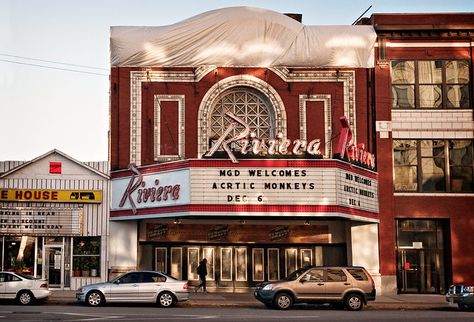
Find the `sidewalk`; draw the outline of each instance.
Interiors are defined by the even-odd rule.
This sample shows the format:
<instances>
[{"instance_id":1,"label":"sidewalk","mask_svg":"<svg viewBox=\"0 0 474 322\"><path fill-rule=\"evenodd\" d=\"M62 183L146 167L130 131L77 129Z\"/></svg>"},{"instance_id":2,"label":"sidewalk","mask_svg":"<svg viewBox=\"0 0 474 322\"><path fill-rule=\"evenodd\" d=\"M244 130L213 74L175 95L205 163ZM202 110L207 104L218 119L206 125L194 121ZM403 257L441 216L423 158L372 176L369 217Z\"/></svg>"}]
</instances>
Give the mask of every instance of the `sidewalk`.
<instances>
[{"instance_id":1,"label":"sidewalk","mask_svg":"<svg viewBox=\"0 0 474 322\"><path fill-rule=\"evenodd\" d=\"M456 309L456 306L450 305L446 302L444 295L410 294L388 296L390 295L385 295L377 296L376 301L369 302L365 309L370 310L443 310ZM252 293L225 293L221 292L215 293L198 293L190 292L190 297L189 301L179 303L178 306L183 307L261 307L264 305L255 299ZM66 290L52 290L52 294L47 301L50 304L71 305L78 304L75 295L76 291Z\"/></svg>"}]
</instances>

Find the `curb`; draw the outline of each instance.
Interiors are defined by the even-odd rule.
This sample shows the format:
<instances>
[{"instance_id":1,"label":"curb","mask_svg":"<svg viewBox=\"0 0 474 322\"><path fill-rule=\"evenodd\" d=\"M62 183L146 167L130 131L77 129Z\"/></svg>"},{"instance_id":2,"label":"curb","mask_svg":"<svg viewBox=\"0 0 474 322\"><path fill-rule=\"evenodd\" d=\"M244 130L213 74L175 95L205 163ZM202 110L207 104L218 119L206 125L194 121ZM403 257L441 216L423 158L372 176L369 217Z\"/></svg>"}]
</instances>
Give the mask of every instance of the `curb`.
<instances>
[{"instance_id":1,"label":"curb","mask_svg":"<svg viewBox=\"0 0 474 322\"><path fill-rule=\"evenodd\" d=\"M437 304L415 303L370 303L364 307L363 310L396 310L400 311L407 310L438 310L442 311L457 310L457 307L451 306L448 304ZM258 308L266 308L261 302L229 302L207 301L191 300L184 302L177 303L177 307L196 307L209 308L213 307ZM45 303L52 305L85 305L74 300L56 299L50 298ZM301 304L296 307L303 308L311 308L320 309L322 305L311 305Z\"/></svg>"}]
</instances>

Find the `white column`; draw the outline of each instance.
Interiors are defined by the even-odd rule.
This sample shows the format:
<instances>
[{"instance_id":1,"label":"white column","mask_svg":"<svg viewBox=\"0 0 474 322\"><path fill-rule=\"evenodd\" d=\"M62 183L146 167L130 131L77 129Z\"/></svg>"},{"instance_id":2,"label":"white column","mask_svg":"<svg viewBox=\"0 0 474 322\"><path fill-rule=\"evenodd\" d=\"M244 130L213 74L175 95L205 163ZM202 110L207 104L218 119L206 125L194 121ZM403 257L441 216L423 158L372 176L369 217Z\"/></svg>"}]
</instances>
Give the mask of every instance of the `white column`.
<instances>
[{"instance_id":1,"label":"white column","mask_svg":"<svg viewBox=\"0 0 474 322\"><path fill-rule=\"evenodd\" d=\"M137 221L133 220L128 221L110 221L110 233L109 256L109 266L111 275L116 275L123 272L136 269L138 256L137 253L138 248ZM112 278L116 276L108 276Z\"/></svg>"},{"instance_id":2,"label":"white column","mask_svg":"<svg viewBox=\"0 0 474 322\"><path fill-rule=\"evenodd\" d=\"M364 266L373 278L376 286L377 294L380 294L381 290L381 279L379 261L378 225L377 223L352 223L351 228L351 234L352 264L354 266Z\"/></svg>"}]
</instances>

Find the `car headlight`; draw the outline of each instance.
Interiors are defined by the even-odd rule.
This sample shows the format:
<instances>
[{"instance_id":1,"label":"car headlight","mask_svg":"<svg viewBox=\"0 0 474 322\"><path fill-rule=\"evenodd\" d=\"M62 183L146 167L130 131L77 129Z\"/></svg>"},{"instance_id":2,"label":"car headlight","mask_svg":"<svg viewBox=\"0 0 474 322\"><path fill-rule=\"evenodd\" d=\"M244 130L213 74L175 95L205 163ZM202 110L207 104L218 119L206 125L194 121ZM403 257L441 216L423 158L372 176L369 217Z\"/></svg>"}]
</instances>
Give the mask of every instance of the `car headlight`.
<instances>
[{"instance_id":1,"label":"car headlight","mask_svg":"<svg viewBox=\"0 0 474 322\"><path fill-rule=\"evenodd\" d=\"M272 290L273 286L272 284L268 284L264 286L262 290Z\"/></svg>"}]
</instances>

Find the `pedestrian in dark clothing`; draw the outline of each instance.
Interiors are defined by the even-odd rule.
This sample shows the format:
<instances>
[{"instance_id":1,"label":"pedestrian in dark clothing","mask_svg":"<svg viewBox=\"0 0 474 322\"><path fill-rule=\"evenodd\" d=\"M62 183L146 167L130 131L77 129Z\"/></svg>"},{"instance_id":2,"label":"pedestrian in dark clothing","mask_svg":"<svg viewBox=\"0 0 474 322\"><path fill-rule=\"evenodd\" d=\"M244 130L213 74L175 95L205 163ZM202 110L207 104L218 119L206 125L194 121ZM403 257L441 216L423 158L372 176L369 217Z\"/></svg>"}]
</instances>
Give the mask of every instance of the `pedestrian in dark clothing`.
<instances>
[{"instance_id":1,"label":"pedestrian in dark clothing","mask_svg":"<svg viewBox=\"0 0 474 322\"><path fill-rule=\"evenodd\" d=\"M203 292L206 292L206 286L207 266L207 259L204 258L199 264L199 265L197 268L197 274L199 275L200 283L199 285L195 290L196 293L201 287L203 288Z\"/></svg>"}]
</instances>

